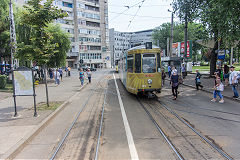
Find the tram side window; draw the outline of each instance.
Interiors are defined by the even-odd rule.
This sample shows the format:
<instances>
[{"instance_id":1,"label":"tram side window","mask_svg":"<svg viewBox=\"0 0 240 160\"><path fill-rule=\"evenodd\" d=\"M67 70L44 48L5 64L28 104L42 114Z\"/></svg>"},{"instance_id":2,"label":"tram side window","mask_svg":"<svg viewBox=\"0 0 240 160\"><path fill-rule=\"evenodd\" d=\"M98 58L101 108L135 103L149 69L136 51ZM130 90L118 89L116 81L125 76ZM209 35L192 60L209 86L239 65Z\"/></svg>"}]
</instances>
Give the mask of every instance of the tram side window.
<instances>
[{"instance_id":1,"label":"tram side window","mask_svg":"<svg viewBox=\"0 0 240 160\"><path fill-rule=\"evenodd\" d=\"M141 54L135 54L135 73L141 73Z\"/></svg>"},{"instance_id":2,"label":"tram side window","mask_svg":"<svg viewBox=\"0 0 240 160\"><path fill-rule=\"evenodd\" d=\"M133 55L128 55L127 60L127 72L133 73Z\"/></svg>"},{"instance_id":3,"label":"tram side window","mask_svg":"<svg viewBox=\"0 0 240 160\"><path fill-rule=\"evenodd\" d=\"M160 58L160 53L157 53L157 71L160 72L161 72L161 58L160 60L161 56Z\"/></svg>"},{"instance_id":4,"label":"tram side window","mask_svg":"<svg viewBox=\"0 0 240 160\"><path fill-rule=\"evenodd\" d=\"M155 54L143 54L142 63L142 69L143 73L155 73L156 71L156 61Z\"/></svg>"}]
</instances>

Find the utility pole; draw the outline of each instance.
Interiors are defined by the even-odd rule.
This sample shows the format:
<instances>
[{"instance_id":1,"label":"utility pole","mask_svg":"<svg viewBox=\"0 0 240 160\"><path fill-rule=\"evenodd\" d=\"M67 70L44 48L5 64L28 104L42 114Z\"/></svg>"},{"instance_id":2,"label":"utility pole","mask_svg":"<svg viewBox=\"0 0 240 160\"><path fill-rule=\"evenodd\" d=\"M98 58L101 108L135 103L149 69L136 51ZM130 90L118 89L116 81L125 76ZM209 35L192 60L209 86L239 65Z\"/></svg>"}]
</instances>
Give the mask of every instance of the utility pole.
<instances>
[{"instance_id":1,"label":"utility pole","mask_svg":"<svg viewBox=\"0 0 240 160\"><path fill-rule=\"evenodd\" d=\"M230 62L230 66L232 66L233 62L233 47L231 47L231 51Z\"/></svg>"},{"instance_id":2,"label":"utility pole","mask_svg":"<svg viewBox=\"0 0 240 160\"><path fill-rule=\"evenodd\" d=\"M171 57L170 56L169 51L170 46L169 48L169 38L167 38L167 56Z\"/></svg>"},{"instance_id":3,"label":"utility pole","mask_svg":"<svg viewBox=\"0 0 240 160\"><path fill-rule=\"evenodd\" d=\"M187 4L188 0L185 0L185 8L186 6L185 11L185 19L184 17L185 21L185 25L184 40L184 60L187 55L187 46L188 32L187 34L188 30L188 17Z\"/></svg>"},{"instance_id":4,"label":"utility pole","mask_svg":"<svg viewBox=\"0 0 240 160\"><path fill-rule=\"evenodd\" d=\"M170 57L172 57L172 51L173 37L173 22L174 14L172 11L171 22L171 30L170 43L170 47L169 51L170 53Z\"/></svg>"},{"instance_id":5,"label":"utility pole","mask_svg":"<svg viewBox=\"0 0 240 160\"><path fill-rule=\"evenodd\" d=\"M10 43L11 49L11 67L12 69L16 68L16 64L18 66L15 62L14 57L14 55L16 51L16 43L17 45L16 40L15 25L13 12L12 1L13 0L10 0L9 6L9 10L10 24L10 41L11 45Z\"/></svg>"}]
</instances>

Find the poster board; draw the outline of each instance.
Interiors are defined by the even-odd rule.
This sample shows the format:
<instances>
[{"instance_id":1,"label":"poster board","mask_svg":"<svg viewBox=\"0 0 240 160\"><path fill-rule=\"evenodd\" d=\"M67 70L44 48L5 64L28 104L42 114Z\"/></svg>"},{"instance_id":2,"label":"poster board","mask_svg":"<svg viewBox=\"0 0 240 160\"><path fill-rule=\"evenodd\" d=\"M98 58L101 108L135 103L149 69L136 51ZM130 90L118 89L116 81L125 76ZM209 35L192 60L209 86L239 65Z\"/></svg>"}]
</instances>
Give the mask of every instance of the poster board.
<instances>
[{"instance_id":1,"label":"poster board","mask_svg":"<svg viewBox=\"0 0 240 160\"><path fill-rule=\"evenodd\" d=\"M15 70L14 73L14 82L15 88L14 86L15 91L14 91L16 96L27 96L34 95L33 86L33 82L32 71L30 70L20 71L22 70Z\"/></svg>"}]
</instances>

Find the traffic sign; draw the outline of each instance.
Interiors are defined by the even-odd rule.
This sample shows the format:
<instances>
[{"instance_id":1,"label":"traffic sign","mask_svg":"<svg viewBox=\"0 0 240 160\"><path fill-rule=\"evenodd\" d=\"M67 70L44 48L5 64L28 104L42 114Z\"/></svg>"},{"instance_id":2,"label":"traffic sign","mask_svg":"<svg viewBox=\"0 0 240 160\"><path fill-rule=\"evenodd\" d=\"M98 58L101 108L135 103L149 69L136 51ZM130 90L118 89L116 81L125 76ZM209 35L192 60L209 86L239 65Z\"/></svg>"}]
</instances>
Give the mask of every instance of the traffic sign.
<instances>
[{"instance_id":1,"label":"traffic sign","mask_svg":"<svg viewBox=\"0 0 240 160\"><path fill-rule=\"evenodd\" d=\"M81 64L85 63L84 62L83 59L80 59L79 62Z\"/></svg>"}]
</instances>

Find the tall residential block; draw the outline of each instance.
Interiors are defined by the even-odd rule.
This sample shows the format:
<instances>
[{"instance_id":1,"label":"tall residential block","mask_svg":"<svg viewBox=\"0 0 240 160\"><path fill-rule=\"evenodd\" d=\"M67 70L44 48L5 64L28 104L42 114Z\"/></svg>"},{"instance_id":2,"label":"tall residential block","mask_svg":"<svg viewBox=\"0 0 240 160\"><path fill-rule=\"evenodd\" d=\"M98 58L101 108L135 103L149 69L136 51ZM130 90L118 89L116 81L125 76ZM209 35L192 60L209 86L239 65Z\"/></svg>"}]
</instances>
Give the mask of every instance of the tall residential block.
<instances>
[{"instance_id":1,"label":"tall residential block","mask_svg":"<svg viewBox=\"0 0 240 160\"><path fill-rule=\"evenodd\" d=\"M109 42L108 19L108 0L54 0L53 4L67 13L68 17L61 19L56 20L55 22L60 24L63 30L64 30L70 34L71 46L71 50L67 53L67 57L66 64L67 65L74 68L79 68L79 62L82 58L84 65L90 66L95 68L110 67L110 55ZM22 5L28 1L26 0L16 0L18 4Z\"/></svg>"}]
</instances>

